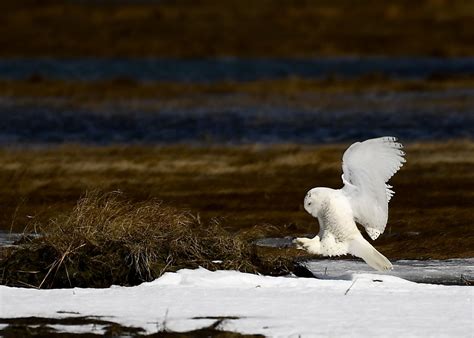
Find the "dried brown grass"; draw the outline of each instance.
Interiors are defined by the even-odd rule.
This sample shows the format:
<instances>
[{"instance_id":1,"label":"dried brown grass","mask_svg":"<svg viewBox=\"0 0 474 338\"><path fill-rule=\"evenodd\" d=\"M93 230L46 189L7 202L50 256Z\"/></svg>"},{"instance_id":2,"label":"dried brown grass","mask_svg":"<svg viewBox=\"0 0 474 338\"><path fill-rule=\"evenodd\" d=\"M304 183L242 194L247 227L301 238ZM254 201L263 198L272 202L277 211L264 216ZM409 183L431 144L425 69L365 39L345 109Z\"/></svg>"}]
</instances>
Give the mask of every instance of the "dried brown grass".
<instances>
[{"instance_id":1,"label":"dried brown grass","mask_svg":"<svg viewBox=\"0 0 474 338\"><path fill-rule=\"evenodd\" d=\"M196 268L200 266L209 269L229 269L255 273L282 274L291 271L291 258L279 256L259 256L255 247L246 237L228 232L216 220L204 223L197 217L188 212L179 211L156 200L137 202L127 199L119 192L101 193L92 191L81 198L71 212L49 220L46 224L34 224L41 237L23 241L19 248L12 250L0 264L3 271L2 284L38 287L106 287L113 284L134 285L144 281L150 281L167 271L175 271L181 268Z\"/></svg>"},{"instance_id":2,"label":"dried brown grass","mask_svg":"<svg viewBox=\"0 0 474 338\"><path fill-rule=\"evenodd\" d=\"M361 0L356 3L348 0L290 1L263 0L259 1L239 0L213 1L209 0L195 1L184 0L170 1L63 1L55 0L41 1L21 0L17 1L1 1L0 6L0 55L8 57L31 57L38 56L71 57L83 56L94 57L151 57L203 57L222 56L261 57L269 56L284 57L305 57L341 55L407 55L472 56L473 6L472 1L458 0L445 1L431 0L419 2L414 7L412 1L400 0L390 2Z\"/></svg>"},{"instance_id":3,"label":"dried brown grass","mask_svg":"<svg viewBox=\"0 0 474 338\"><path fill-rule=\"evenodd\" d=\"M173 101L180 100L187 102L194 100L202 100L207 96L227 94L241 94L248 95L248 99L259 100L267 100L274 96L284 96L290 101L296 97L301 97L309 93L338 93L385 92L445 90L449 89L470 88L474 87L474 77L468 75L464 76L441 76L425 79L394 79L381 75L374 74L355 78L344 79L338 78L316 79L307 79L294 77L272 80L259 80L244 82L222 81L214 83L198 83L152 82L142 83L129 79L123 79L92 81L69 81L44 78L38 75L33 78L24 80L0 80L0 95L8 97L23 98L30 100L34 98L68 98L68 102L74 106L87 105L94 103L111 100L136 99L156 99Z\"/></svg>"}]
</instances>

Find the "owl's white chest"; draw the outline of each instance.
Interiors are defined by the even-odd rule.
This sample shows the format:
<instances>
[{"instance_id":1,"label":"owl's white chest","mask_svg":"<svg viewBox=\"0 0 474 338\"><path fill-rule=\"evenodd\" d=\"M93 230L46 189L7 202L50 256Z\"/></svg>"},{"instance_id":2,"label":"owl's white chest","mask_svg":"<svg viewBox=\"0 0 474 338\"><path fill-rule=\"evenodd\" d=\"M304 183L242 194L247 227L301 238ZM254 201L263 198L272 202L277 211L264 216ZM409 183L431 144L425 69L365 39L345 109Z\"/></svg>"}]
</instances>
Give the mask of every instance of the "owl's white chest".
<instances>
[{"instance_id":1,"label":"owl's white chest","mask_svg":"<svg viewBox=\"0 0 474 338\"><path fill-rule=\"evenodd\" d=\"M318 215L318 220L320 224L320 228L319 237L322 239L329 235L333 237L336 242L344 242L353 238L355 234L360 234L355 222L352 208L348 199L340 190L329 190L327 194L325 201Z\"/></svg>"}]
</instances>

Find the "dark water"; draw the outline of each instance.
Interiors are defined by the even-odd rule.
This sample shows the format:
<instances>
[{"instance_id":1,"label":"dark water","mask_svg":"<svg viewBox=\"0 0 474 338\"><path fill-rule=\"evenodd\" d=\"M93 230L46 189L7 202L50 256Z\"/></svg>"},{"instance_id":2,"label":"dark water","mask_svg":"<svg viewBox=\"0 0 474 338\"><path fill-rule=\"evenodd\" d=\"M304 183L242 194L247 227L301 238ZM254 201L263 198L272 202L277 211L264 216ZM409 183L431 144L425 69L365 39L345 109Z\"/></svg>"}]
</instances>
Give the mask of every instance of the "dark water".
<instances>
[{"instance_id":1,"label":"dark water","mask_svg":"<svg viewBox=\"0 0 474 338\"><path fill-rule=\"evenodd\" d=\"M386 135L394 135L405 141L474 138L474 89L438 92L374 94L337 94L302 97L298 102L272 101L258 102L245 96L219 96L196 99L198 103L188 104L154 101L122 102L108 102L92 106L76 107L60 100L50 100L27 102L0 98L0 144L54 144L63 143L112 144L118 143L137 144L159 144L182 143L202 144L217 143L230 144L257 143L318 143L351 141Z\"/></svg>"},{"instance_id":2,"label":"dark water","mask_svg":"<svg viewBox=\"0 0 474 338\"><path fill-rule=\"evenodd\" d=\"M268 96L258 98L244 95L204 94L165 100L129 100L91 103L71 102L64 98L37 99L0 97L0 145L56 144L63 143L112 144L116 143L147 144L189 143L198 144L220 143L229 144L254 143L318 143L351 141L384 135L393 135L407 141L426 140L437 140L474 137L474 88L431 91L341 93L312 94L298 93L291 97ZM211 82L221 80L243 81L294 76L316 78L329 76L352 77L375 73L398 78L425 78L438 75L474 75L474 58L441 59L436 58L328 58L311 60L295 59L212 59L204 60L140 59L80 59L74 60L28 59L0 60L0 78L20 79L35 76L73 80L87 80L125 78L141 81Z\"/></svg>"},{"instance_id":3,"label":"dark water","mask_svg":"<svg viewBox=\"0 0 474 338\"><path fill-rule=\"evenodd\" d=\"M306 78L322 78L330 76L343 77L356 77L369 74L376 74L396 78L426 78L431 76L454 75L465 75L474 74L474 58L388 58L380 57L358 58L344 57L344 58L294 59L247 59L227 58L190 60L168 59L68 59L64 60L52 59L22 59L0 60L0 79L24 79L33 76L43 76L49 78L73 80L94 80L103 79L126 78L142 81L208 82L225 80L238 81L250 81L260 79L274 79L294 76Z\"/></svg>"}]
</instances>

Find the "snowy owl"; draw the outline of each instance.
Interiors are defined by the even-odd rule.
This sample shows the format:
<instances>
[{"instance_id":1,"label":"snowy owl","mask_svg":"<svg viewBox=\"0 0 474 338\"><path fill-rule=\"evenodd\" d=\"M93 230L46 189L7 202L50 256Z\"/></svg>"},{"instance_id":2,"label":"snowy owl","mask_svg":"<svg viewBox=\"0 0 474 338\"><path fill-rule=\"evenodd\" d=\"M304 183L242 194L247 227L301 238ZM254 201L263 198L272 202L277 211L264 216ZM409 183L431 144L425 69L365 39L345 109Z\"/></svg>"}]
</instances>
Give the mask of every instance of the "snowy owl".
<instances>
[{"instance_id":1,"label":"snowy owl","mask_svg":"<svg viewBox=\"0 0 474 338\"><path fill-rule=\"evenodd\" d=\"M306 250L310 253L326 256L336 256L348 253L361 258L369 265L378 271L386 271L392 269L392 265L388 259L377 251L362 235L357 228L356 222L363 225L370 238L374 240L384 231L388 217L388 203L394 193L386 182L399 170L405 161L402 143L398 143L396 137L381 137L352 144L343 155L342 173L343 188L336 190L328 188L313 188L307 194L304 200L304 209L319 221L320 229L318 235L313 238L296 238L295 242L298 248Z\"/></svg>"}]
</instances>

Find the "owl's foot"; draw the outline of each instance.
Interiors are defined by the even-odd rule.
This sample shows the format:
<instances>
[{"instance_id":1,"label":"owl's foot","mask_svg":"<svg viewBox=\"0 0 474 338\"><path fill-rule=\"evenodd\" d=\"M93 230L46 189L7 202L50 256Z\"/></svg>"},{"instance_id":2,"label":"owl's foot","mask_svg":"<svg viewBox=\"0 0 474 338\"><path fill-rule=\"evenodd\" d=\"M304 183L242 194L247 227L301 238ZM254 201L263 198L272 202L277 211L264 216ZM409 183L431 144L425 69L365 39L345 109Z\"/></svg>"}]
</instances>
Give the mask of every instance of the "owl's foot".
<instances>
[{"instance_id":1,"label":"owl's foot","mask_svg":"<svg viewBox=\"0 0 474 338\"><path fill-rule=\"evenodd\" d=\"M300 249L305 250L312 254L321 254L321 245L319 236L315 236L315 237L311 239L309 238L297 238L293 240L293 243L296 244L297 249Z\"/></svg>"}]
</instances>

